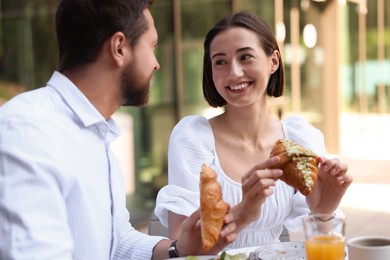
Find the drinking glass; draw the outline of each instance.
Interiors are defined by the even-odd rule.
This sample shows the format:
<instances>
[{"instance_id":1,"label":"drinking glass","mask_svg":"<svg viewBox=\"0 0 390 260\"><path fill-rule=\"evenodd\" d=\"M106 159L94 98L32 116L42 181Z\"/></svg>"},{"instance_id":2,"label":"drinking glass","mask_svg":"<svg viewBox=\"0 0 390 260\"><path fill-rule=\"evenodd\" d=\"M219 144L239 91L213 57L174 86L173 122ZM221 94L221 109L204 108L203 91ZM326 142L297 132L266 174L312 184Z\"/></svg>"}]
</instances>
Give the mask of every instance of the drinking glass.
<instances>
[{"instance_id":1,"label":"drinking glass","mask_svg":"<svg viewBox=\"0 0 390 260\"><path fill-rule=\"evenodd\" d=\"M303 218L304 231L305 235L305 242L306 256L307 260L344 260L345 254L345 219L346 218L332 215L320 214L313 214Z\"/></svg>"}]
</instances>

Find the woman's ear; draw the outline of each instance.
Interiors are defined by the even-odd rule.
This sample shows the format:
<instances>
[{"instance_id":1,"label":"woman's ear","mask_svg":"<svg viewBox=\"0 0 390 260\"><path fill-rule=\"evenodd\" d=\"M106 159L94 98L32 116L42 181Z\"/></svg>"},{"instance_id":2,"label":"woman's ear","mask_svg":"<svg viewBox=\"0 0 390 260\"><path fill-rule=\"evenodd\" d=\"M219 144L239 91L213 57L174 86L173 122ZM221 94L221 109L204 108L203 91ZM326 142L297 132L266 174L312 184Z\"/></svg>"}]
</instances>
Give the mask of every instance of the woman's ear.
<instances>
[{"instance_id":1,"label":"woman's ear","mask_svg":"<svg viewBox=\"0 0 390 260\"><path fill-rule=\"evenodd\" d=\"M110 52L111 56L114 61L118 66L122 66L123 64L127 64L126 61L131 58L131 48L129 43L126 37L123 32L117 32L111 36L110 41Z\"/></svg>"},{"instance_id":2,"label":"woman's ear","mask_svg":"<svg viewBox=\"0 0 390 260\"><path fill-rule=\"evenodd\" d=\"M279 65L280 59L280 52L278 50L274 50L274 51L271 56L271 74L272 74L278 69L280 64Z\"/></svg>"}]
</instances>

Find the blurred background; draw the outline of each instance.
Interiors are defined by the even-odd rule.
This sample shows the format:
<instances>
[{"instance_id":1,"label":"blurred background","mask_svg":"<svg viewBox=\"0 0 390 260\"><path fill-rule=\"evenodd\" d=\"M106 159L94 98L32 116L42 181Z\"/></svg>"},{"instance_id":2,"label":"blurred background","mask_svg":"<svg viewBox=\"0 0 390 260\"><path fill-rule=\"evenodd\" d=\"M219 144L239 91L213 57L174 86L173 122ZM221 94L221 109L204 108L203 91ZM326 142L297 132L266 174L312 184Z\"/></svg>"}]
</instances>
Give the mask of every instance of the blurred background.
<instances>
[{"instance_id":1,"label":"blurred background","mask_svg":"<svg viewBox=\"0 0 390 260\"><path fill-rule=\"evenodd\" d=\"M324 133L329 155L343 158L350 166L350 172L355 178L355 182L349 191L342 205L345 210L359 216L353 220L360 226L363 217L376 218L378 212L390 220L390 203L379 198L390 195L390 140L389 136L390 122L390 0L182 0L156 0L152 10L159 35L159 42L156 54L162 68L156 73L152 82L150 101L145 108L121 108L114 116L122 130L122 136L111 146L121 162L126 177L128 207L131 212L132 223L137 227L144 227L152 211L158 190L167 183L167 152L169 137L172 129L179 119L189 114L198 114L210 117L221 112L216 109L210 109L204 100L201 87L202 73L203 40L207 32L218 20L235 11L248 10L262 16L273 28L279 43L286 72L286 91L283 97L270 100L270 112L276 117L283 118L290 114L301 114ZM0 105L19 93L43 86L56 68L58 60L54 21L57 0L0 0Z\"/></svg>"}]
</instances>

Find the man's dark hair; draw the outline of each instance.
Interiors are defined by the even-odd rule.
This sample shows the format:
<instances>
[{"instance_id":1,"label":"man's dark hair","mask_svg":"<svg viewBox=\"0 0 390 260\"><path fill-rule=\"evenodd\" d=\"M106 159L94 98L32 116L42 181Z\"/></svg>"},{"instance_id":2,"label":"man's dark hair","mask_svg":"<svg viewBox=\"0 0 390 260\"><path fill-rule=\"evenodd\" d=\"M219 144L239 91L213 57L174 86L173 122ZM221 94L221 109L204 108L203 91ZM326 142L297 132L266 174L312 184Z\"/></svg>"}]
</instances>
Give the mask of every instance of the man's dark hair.
<instances>
[{"instance_id":1,"label":"man's dark hair","mask_svg":"<svg viewBox=\"0 0 390 260\"><path fill-rule=\"evenodd\" d=\"M96 60L98 54L104 42L116 32L123 32L126 36L131 46L134 46L139 38L148 28L148 24L143 12L146 8L150 8L154 0L60 0L56 14L56 30L59 49L59 71L63 71L69 69L83 66Z\"/></svg>"},{"instance_id":2,"label":"man's dark hair","mask_svg":"<svg viewBox=\"0 0 390 260\"><path fill-rule=\"evenodd\" d=\"M267 55L270 56L274 51L279 49L276 39L272 30L264 20L253 14L246 12L238 12L227 17L218 22L207 34L204 43L203 79L203 93L206 100L212 107L221 107L226 105L226 101L217 91L212 78L212 66L210 54L210 45L214 38L221 32L234 27L239 27L247 29L254 32L257 36L262 47ZM267 88L267 95L269 96L278 97L282 95L284 90L284 70L281 56L279 59L279 67L271 76Z\"/></svg>"}]
</instances>

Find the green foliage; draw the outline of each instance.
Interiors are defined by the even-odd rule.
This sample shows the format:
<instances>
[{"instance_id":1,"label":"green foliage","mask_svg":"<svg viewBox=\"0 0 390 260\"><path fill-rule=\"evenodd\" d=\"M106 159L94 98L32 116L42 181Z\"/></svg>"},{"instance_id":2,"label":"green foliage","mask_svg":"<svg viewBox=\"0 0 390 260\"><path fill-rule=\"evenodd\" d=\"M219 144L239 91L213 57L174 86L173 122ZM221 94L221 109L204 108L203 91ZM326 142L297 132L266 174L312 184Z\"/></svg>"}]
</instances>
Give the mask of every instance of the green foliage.
<instances>
[{"instance_id":1,"label":"green foliage","mask_svg":"<svg viewBox=\"0 0 390 260\"><path fill-rule=\"evenodd\" d=\"M378 48L379 44L378 39L378 33L377 28L369 28L366 35L367 43L366 41L367 47L367 59L372 60L373 60L377 59L378 55ZM390 28L386 27L388 28L385 28L384 36L385 34L384 41L384 45L390 47Z\"/></svg>"},{"instance_id":2,"label":"green foliage","mask_svg":"<svg viewBox=\"0 0 390 260\"><path fill-rule=\"evenodd\" d=\"M0 105L4 102L10 99L14 96L27 90L26 89L24 86L19 85L15 83L0 81Z\"/></svg>"},{"instance_id":3,"label":"green foliage","mask_svg":"<svg viewBox=\"0 0 390 260\"><path fill-rule=\"evenodd\" d=\"M50 75L57 65L57 46L55 37L54 18L56 7L59 0L2 0L1 4L0 37L0 79L9 82L16 82L30 89L42 86Z\"/></svg>"}]
</instances>

